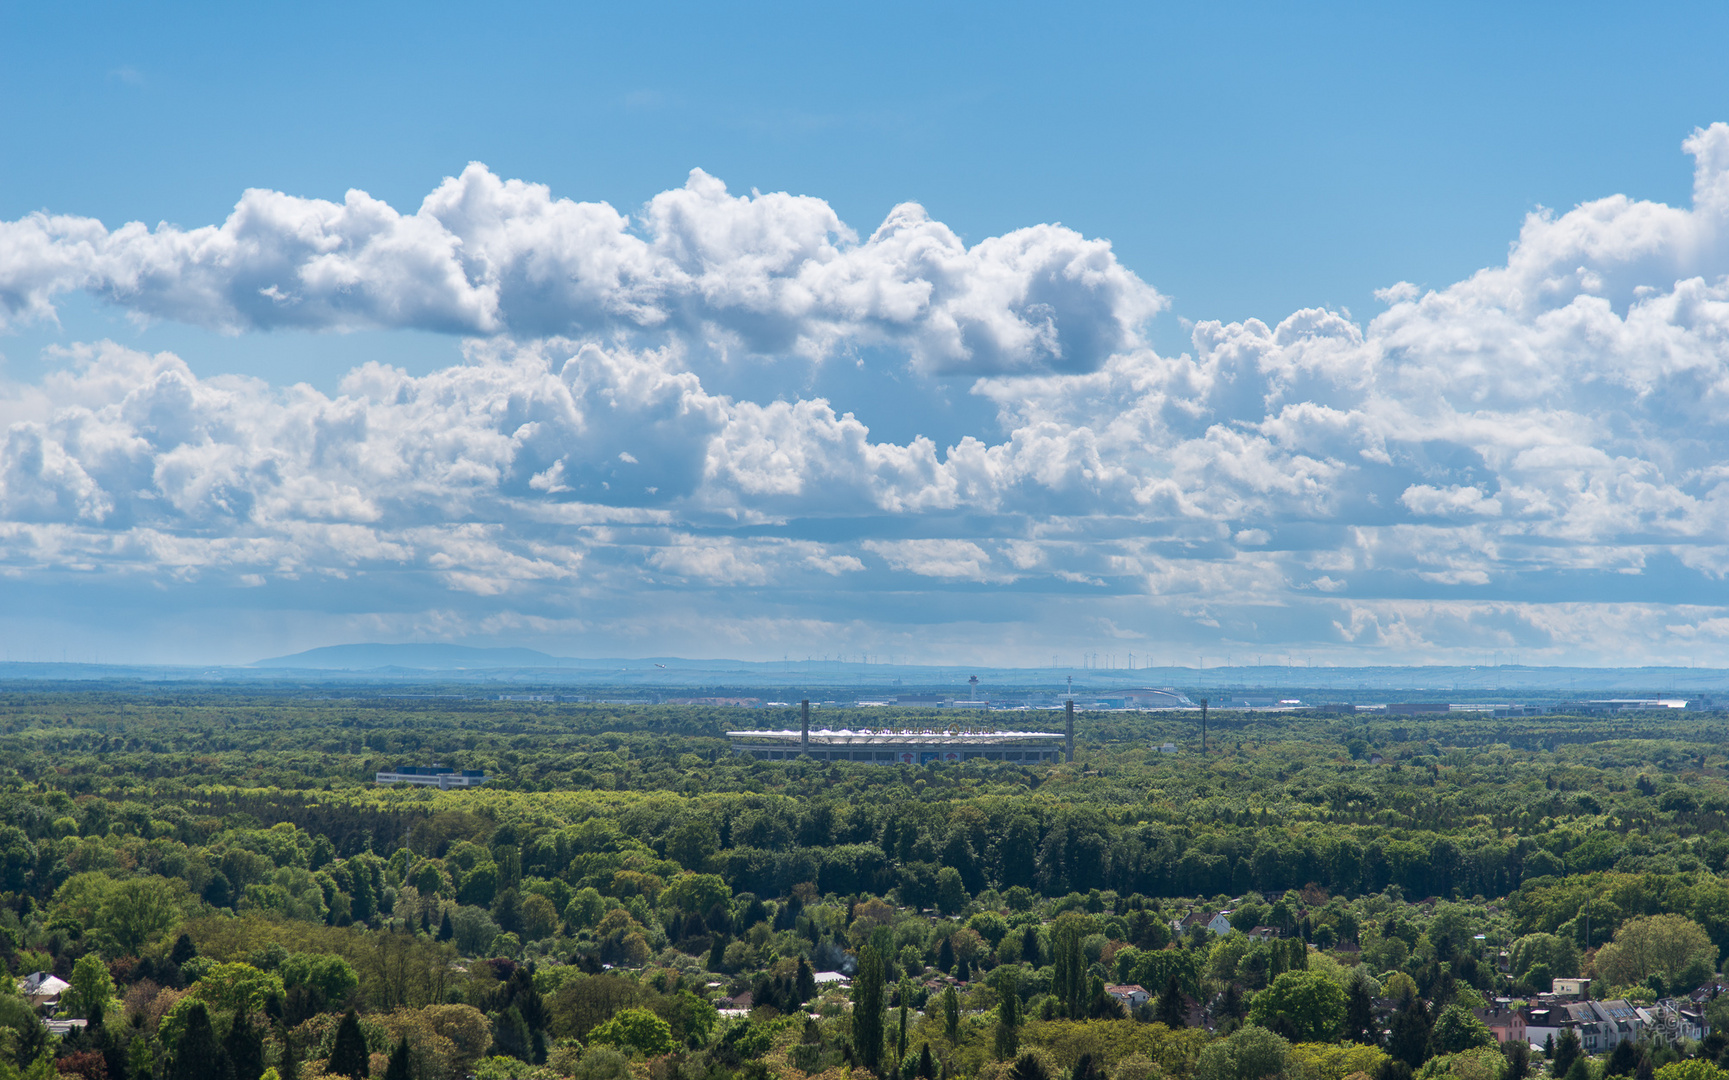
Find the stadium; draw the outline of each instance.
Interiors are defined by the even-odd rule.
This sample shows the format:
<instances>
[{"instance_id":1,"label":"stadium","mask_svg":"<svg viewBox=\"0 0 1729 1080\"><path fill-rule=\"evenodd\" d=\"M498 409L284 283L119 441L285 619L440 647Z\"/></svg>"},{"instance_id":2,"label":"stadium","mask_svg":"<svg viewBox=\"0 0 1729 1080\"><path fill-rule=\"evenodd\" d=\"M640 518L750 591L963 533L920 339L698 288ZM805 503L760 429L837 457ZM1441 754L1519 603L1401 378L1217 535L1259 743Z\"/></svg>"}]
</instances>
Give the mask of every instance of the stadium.
<instances>
[{"instance_id":1,"label":"stadium","mask_svg":"<svg viewBox=\"0 0 1729 1080\"><path fill-rule=\"evenodd\" d=\"M1065 735L1059 733L1024 731L995 731L956 725L948 728L888 728L728 731L734 753L769 761L792 760L802 756L819 761L842 761L920 765L936 762L984 761L1028 764L1055 763L1063 759Z\"/></svg>"}]
</instances>

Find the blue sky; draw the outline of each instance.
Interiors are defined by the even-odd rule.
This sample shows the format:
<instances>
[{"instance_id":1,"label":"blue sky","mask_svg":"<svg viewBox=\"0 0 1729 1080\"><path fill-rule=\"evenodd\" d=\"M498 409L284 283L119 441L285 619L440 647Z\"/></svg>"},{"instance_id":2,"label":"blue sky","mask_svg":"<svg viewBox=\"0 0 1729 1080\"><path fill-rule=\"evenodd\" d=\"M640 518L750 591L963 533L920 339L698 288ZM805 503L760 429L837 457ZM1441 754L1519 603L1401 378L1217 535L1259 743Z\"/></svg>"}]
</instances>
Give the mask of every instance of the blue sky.
<instances>
[{"instance_id":1,"label":"blue sky","mask_svg":"<svg viewBox=\"0 0 1729 1080\"><path fill-rule=\"evenodd\" d=\"M866 655L949 662L1046 663L1096 651L1172 663L1299 655L1336 662L1729 662L1721 404L1728 385L1729 106L1721 5L1599 6L840 6L302 6L291 12L66 4L0 10L0 640L11 658L231 662L347 640L470 640L573 654Z\"/></svg>"}]
</instances>

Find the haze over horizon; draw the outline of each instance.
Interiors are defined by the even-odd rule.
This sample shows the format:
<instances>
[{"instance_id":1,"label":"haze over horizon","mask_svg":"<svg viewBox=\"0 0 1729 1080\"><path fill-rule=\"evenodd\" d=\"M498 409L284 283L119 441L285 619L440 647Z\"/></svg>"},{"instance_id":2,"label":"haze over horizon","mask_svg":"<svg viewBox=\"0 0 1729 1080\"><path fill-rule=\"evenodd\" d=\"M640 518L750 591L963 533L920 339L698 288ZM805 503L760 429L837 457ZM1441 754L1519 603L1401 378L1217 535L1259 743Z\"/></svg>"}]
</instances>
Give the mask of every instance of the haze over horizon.
<instances>
[{"instance_id":1,"label":"haze over horizon","mask_svg":"<svg viewBox=\"0 0 1729 1080\"><path fill-rule=\"evenodd\" d=\"M346 642L451 642L577 655L728 656L757 661L840 654L1040 668L1103 653L1164 665L1297 656L1326 664L1729 665L1729 71L1703 60L1729 15L1703 4L1628 23L1464 8L1394 20L1337 7L1305 19L1266 8L1177 15L1110 7L1051 24L991 9L929 14L926 36L901 34L907 8L740 21L674 5L652 33L622 16L514 6L481 28L442 6L405 28L388 7L357 14L339 41L297 26L261 35L252 15L117 17L85 35L71 9L0 14L0 132L15 151L0 172L0 638L7 659L234 664ZM972 50L938 47L972 28Z\"/></svg>"}]
</instances>

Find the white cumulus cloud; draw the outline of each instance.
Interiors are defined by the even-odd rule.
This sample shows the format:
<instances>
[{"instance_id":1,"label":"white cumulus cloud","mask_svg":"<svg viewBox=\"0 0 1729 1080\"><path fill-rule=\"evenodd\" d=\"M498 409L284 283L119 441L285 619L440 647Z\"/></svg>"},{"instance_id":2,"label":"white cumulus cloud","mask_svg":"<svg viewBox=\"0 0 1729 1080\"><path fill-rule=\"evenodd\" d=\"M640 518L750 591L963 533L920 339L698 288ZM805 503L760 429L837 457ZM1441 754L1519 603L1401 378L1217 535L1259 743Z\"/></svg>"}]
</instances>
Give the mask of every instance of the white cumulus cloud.
<instances>
[{"instance_id":1,"label":"white cumulus cloud","mask_svg":"<svg viewBox=\"0 0 1729 1080\"><path fill-rule=\"evenodd\" d=\"M822 356L843 342L881 342L904 347L920 369L946 372L1081 371L1139 343L1139 329L1166 301L1117 261L1108 244L1056 225L1038 225L969 246L914 204L902 204L863 242L822 199L778 193L732 196L720 180L694 169L685 187L656 195L635 220L606 204L556 199L544 185L501 179L477 163L430 193L416 212L407 215L357 190L338 203L258 189L247 191L224 223L188 229L130 223L110 231L95 219L39 214L0 224L0 320L50 317L58 294L84 289L136 313L230 330L412 328L469 335L533 337L649 330L719 338L758 352Z\"/></svg>"}]
</instances>

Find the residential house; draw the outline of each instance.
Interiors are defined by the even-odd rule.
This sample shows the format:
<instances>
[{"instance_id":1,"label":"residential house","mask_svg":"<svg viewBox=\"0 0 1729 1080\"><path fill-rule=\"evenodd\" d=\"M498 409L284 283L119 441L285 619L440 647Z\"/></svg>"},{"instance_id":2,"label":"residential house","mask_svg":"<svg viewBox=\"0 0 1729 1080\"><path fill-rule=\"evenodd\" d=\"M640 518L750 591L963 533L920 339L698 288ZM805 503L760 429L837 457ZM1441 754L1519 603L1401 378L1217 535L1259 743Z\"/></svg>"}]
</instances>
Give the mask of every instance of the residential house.
<instances>
[{"instance_id":1,"label":"residential house","mask_svg":"<svg viewBox=\"0 0 1729 1080\"><path fill-rule=\"evenodd\" d=\"M1540 1050L1545 1048L1551 1040L1559 1038L1563 1028L1550 1026L1526 1025L1526 1041L1534 1048Z\"/></svg>"},{"instance_id":2,"label":"residential house","mask_svg":"<svg viewBox=\"0 0 1729 1080\"><path fill-rule=\"evenodd\" d=\"M1684 1040L1701 1041L1710 1033L1710 1027L1705 1017L1703 1008L1695 1005L1687 998L1675 999L1671 998L1662 1000L1648 1010L1652 1016L1656 1029L1672 1042L1679 1042Z\"/></svg>"},{"instance_id":3,"label":"residential house","mask_svg":"<svg viewBox=\"0 0 1729 1080\"><path fill-rule=\"evenodd\" d=\"M1691 993L1690 1000L1697 1005L1701 1005L1729 989L1729 982L1721 975L1714 977Z\"/></svg>"},{"instance_id":4,"label":"residential house","mask_svg":"<svg viewBox=\"0 0 1729 1080\"><path fill-rule=\"evenodd\" d=\"M1510 1007L1510 1003L1504 1000L1498 1000L1487 1007L1473 1010L1474 1015L1485 1024L1498 1043L1505 1043L1513 1041L1527 1041L1527 1027L1526 1018L1519 1012Z\"/></svg>"},{"instance_id":5,"label":"residential house","mask_svg":"<svg viewBox=\"0 0 1729 1080\"><path fill-rule=\"evenodd\" d=\"M20 982L20 991L32 1007L50 1007L57 1004L60 995L66 990L70 988L70 984L48 972L37 971L26 976Z\"/></svg>"},{"instance_id":6,"label":"residential house","mask_svg":"<svg viewBox=\"0 0 1729 1080\"><path fill-rule=\"evenodd\" d=\"M1121 1003L1131 1012L1147 1002L1151 996L1144 988L1137 984L1115 984L1105 986L1105 992Z\"/></svg>"},{"instance_id":7,"label":"residential house","mask_svg":"<svg viewBox=\"0 0 1729 1080\"><path fill-rule=\"evenodd\" d=\"M1560 1027L1574 1029L1586 1053L1594 1055L1607 1053L1614 1048L1615 1038L1614 1024L1605 1017L1600 1017L1591 1002L1575 1002L1560 1005L1555 1011Z\"/></svg>"},{"instance_id":8,"label":"residential house","mask_svg":"<svg viewBox=\"0 0 1729 1080\"><path fill-rule=\"evenodd\" d=\"M1558 998L1582 999L1588 995L1592 979L1584 978L1557 978L1552 980L1552 993Z\"/></svg>"},{"instance_id":9,"label":"residential house","mask_svg":"<svg viewBox=\"0 0 1729 1080\"><path fill-rule=\"evenodd\" d=\"M1229 934L1232 928L1229 919L1232 910L1228 909L1211 914L1201 911L1194 911L1179 919L1173 920L1171 924L1174 936L1180 940L1186 936L1193 926L1202 925L1215 935L1222 936Z\"/></svg>"},{"instance_id":10,"label":"residential house","mask_svg":"<svg viewBox=\"0 0 1729 1080\"><path fill-rule=\"evenodd\" d=\"M1283 935L1279 928L1271 926L1256 926L1248 934L1250 939L1256 941L1265 941L1277 939Z\"/></svg>"},{"instance_id":11,"label":"residential house","mask_svg":"<svg viewBox=\"0 0 1729 1080\"><path fill-rule=\"evenodd\" d=\"M1622 1041L1639 1039L1655 1024L1652 1016L1621 998L1604 1001L1580 1001L1559 1006L1555 1011L1562 1017L1561 1026L1572 1027L1577 1031L1583 1048L1590 1054L1609 1053Z\"/></svg>"}]
</instances>

